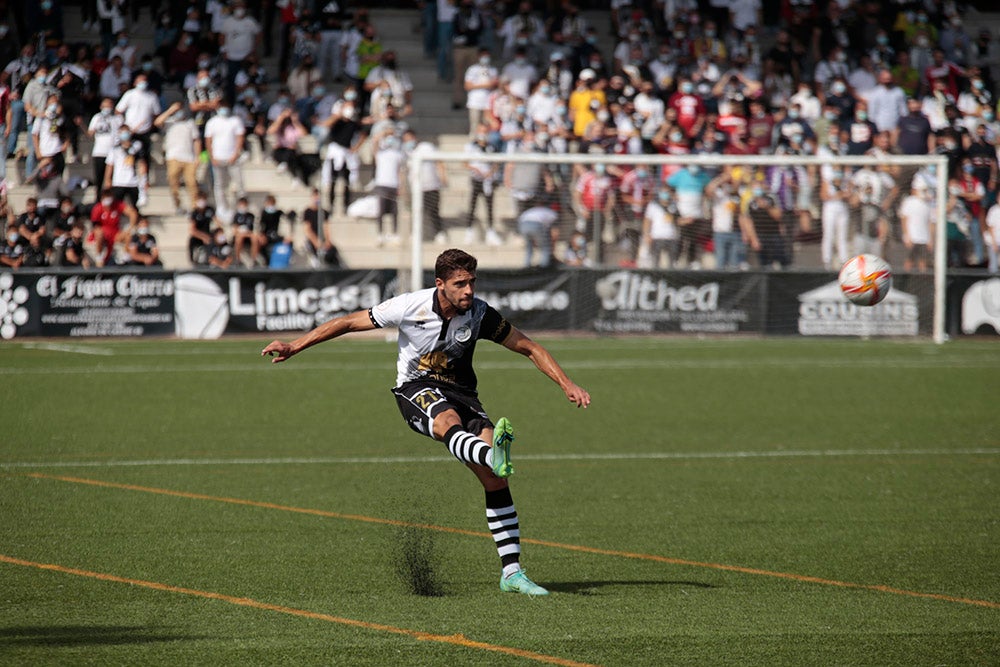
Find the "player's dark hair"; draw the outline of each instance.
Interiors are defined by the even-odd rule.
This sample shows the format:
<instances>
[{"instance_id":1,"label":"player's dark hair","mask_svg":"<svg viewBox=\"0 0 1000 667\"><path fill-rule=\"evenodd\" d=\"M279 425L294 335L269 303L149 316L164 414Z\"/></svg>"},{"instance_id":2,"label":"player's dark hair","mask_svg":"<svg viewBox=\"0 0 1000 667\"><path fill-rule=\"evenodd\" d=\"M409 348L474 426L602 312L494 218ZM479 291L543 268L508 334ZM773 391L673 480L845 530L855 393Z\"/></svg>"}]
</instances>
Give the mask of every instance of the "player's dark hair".
<instances>
[{"instance_id":1,"label":"player's dark hair","mask_svg":"<svg viewBox=\"0 0 1000 667\"><path fill-rule=\"evenodd\" d=\"M455 271L463 270L474 275L476 271L478 262L476 258L462 250L453 248L443 252L438 256L435 266L435 277L446 281Z\"/></svg>"}]
</instances>

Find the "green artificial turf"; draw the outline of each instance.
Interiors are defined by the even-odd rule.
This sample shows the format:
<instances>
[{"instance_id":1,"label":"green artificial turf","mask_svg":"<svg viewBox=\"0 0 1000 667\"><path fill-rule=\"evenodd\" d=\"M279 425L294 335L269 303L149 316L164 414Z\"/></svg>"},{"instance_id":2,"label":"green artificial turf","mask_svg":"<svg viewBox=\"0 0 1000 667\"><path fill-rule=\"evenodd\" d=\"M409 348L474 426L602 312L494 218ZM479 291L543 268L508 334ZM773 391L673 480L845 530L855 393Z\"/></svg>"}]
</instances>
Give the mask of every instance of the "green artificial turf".
<instances>
[{"instance_id":1,"label":"green artificial turf","mask_svg":"<svg viewBox=\"0 0 1000 667\"><path fill-rule=\"evenodd\" d=\"M338 340L275 367L258 357L263 341L181 342L4 343L1 347L3 442L0 455L0 664L267 665L500 665L588 663L606 665L1000 665L1000 345L984 342L927 343L731 339L551 339L541 340L593 399L591 408L578 411L529 361L486 342L477 351L481 398L494 419L505 414L515 425L513 493L520 516L525 565L532 578L553 591L546 600L499 593L497 555L487 532L479 483L438 444L407 429L389 392L395 376L395 346L380 340Z\"/></svg>"}]
</instances>

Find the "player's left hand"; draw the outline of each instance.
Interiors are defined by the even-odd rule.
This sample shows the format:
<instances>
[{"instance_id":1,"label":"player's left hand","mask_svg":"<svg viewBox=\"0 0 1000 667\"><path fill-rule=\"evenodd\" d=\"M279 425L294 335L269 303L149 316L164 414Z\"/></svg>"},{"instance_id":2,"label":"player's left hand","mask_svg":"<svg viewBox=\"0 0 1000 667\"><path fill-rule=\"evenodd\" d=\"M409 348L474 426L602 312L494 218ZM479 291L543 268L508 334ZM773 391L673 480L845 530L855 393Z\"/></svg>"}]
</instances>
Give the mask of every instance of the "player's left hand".
<instances>
[{"instance_id":1,"label":"player's left hand","mask_svg":"<svg viewBox=\"0 0 1000 667\"><path fill-rule=\"evenodd\" d=\"M564 391L569 401L573 403L578 407L587 408L591 401L591 397L587 391L575 384L570 384Z\"/></svg>"},{"instance_id":2,"label":"player's left hand","mask_svg":"<svg viewBox=\"0 0 1000 667\"><path fill-rule=\"evenodd\" d=\"M293 356L294 353L290 344L275 340L270 343L262 350L261 355L265 357L270 355L272 357L271 362L276 363L282 362Z\"/></svg>"}]
</instances>

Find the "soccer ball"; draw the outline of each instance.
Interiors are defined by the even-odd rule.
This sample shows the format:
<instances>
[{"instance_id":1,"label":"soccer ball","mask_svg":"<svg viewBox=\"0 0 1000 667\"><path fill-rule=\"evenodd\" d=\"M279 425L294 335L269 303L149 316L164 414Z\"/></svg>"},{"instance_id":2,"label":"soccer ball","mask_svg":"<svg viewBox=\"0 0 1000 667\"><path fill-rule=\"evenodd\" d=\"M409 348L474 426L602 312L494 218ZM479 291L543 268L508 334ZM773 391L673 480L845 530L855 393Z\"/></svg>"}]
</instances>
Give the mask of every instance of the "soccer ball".
<instances>
[{"instance_id":1,"label":"soccer ball","mask_svg":"<svg viewBox=\"0 0 1000 667\"><path fill-rule=\"evenodd\" d=\"M891 289L892 283L892 274L890 265L881 257L870 254L863 254L854 257L846 262L840 271L838 279L840 287L845 297L853 303L862 306L872 306L883 300Z\"/></svg>"}]
</instances>

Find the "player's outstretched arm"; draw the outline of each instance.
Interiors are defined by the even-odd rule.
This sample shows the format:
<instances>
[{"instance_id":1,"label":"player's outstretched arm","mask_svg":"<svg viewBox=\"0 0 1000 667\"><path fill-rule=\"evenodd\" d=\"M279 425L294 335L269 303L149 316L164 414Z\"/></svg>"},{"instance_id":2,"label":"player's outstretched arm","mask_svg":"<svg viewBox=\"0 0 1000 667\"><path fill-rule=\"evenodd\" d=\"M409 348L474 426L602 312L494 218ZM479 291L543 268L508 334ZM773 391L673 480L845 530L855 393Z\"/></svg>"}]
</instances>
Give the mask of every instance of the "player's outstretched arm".
<instances>
[{"instance_id":1,"label":"player's outstretched arm","mask_svg":"<svg viewBox=\"0 0 1000 667\"><path fill-rule=\"evenodd\" d=\"M504 346L529 358L535 364L537 368L559 385L564 392L568 400L578 407L587 408L591 401L589 393L570 379L548 351L542 346L529 338L513 326L510 333L503 342Z\"/></svg>"},{"instance_id":2,"label":"player's outstretched arm","mask_svg":"<svg viewBox=\"0 0 1000 667\"><path fill-rule=\"evenodd\" d=\"M367 310L362 310L325 322L302 336L288 343L276 340L267 345L261 352L262 356L271 356L272 363L283 362L298 353L314 345L340 336L347 333L370 330L375 329Z\"/></svg>"}]
</instances>

